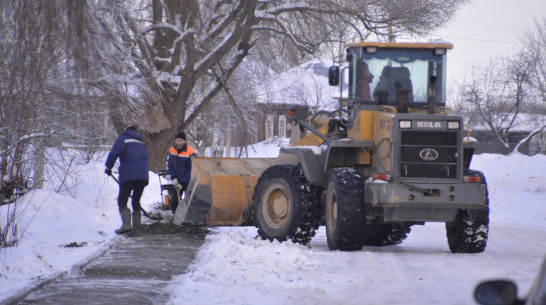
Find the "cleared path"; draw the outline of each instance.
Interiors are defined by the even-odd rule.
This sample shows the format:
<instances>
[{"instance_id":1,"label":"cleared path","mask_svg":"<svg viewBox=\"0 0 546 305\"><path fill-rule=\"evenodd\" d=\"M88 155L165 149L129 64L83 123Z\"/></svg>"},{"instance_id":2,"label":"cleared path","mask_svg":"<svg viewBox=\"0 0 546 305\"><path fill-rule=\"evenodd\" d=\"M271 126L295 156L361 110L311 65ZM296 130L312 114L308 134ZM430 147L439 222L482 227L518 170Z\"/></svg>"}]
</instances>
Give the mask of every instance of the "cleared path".
<instances>
[{"instance_id":1,"label":"cleared path","mask_svg":"<svg viewBox=\"0 0 546 305\"><path fill-rule=\"evenodd\" d=\"M168 301L169 295L164 289L173 277L185 272L188 266L194 259L199 248L203 243L206 232L197 228L178 227L171 224L156 223L144 226L142 236L122 239L117 245L89 264L82 269L81 276L59 279L41 289L35 291L17 304L155 304L163 304Z\"/></svg>"}]
</instances>

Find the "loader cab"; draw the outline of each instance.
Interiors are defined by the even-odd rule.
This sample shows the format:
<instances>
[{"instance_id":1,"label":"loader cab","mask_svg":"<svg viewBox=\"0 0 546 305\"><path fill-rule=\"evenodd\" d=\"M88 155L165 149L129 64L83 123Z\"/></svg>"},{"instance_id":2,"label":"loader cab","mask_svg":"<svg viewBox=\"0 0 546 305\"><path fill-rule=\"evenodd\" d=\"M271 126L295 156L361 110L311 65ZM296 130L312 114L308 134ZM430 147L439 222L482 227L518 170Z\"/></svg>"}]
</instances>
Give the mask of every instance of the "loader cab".
<instances>
[{"instance_id":1,"label":"loader cab","mask_svg":"<svg viewBox=\"0 0 546 305\"><path fill-rule=\"evenodd\" d=\"M346 58L348 62L348 92L349 104L366 106L383 105L393 106L400 112L405 112L409 109L425 109L437 106L445 106L446 100L446 56L447 50L452 48L452 44L445 42L417 43L380 43L362 42L347 45L347 51ZM330 76L335 75L336 68L332 68ZM335 83L335 79L330 78L331 83Z\"/></svg>"}]
</instances>

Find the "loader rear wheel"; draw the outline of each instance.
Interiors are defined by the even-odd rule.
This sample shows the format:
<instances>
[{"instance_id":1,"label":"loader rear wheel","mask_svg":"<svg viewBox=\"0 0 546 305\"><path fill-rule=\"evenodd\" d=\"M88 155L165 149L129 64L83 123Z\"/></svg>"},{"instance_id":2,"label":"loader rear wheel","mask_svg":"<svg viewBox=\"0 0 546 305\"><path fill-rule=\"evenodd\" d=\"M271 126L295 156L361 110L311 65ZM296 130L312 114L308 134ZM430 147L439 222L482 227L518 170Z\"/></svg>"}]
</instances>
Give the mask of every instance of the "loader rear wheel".
<instances>
[{"instance_id":1,"label":"loader rear wheel","mask_svg":"<svg viewBox=\"0 0 546 305\"><path fill-rule=\"evenodd\" d=\"M407 226L403 225L391 224L383 224L381 225L370 225L367 227L366 238L364 245L371 246L380 246L397 245L403 242L403 240L407 238L407 236L411 230L411 228Z\"/></svg>"},{"instance_id":2,"label":"loader rear wheel","mask_svg":"<svg viewBox=\"0 0 546 305\"><path fill-rule=\"evenodd\" d=\"M256 185L253 197L253 218L259 234L263 239L283 241L290 239L294 242L304 244L308 243L316 233L320 219L320 210L311 187L305 177L301 167L293 165L275 165L266 170L259 179Z\"/></svg>"},{"instance_id":3,"label":"loader rear wheel","mask_svg":"<svg viewBox=\"0 0 546 305\"><path fill-rule=\"evenodd\" d=\"M465 170L465 175L480 175L482 178L482 184L486 184L486 199L485 197L486 206L484 210L475 210L471 211L464 209L459 211L454 222L446 223L446 233L450 250L454 253L480 253L484 252L486 247L488 236L489 226L489 204L487 186L484 175L481 172L472 170Z\"/></svg>"},{"instance_id":4,"label":"loader rear wheel","mask_svg":"<svg viewBox=\"0 0 546 305\"><path fill-rule=\"evenodd\" d=\"M330 250L354 251L362 249L365 242L366 234L366 211L364 201L364 180L362 174L356 170L351 168L341 168L339 169L334 169L329 176L326 194L325 211L327 242Z\"/></svg>"}]
</instances>

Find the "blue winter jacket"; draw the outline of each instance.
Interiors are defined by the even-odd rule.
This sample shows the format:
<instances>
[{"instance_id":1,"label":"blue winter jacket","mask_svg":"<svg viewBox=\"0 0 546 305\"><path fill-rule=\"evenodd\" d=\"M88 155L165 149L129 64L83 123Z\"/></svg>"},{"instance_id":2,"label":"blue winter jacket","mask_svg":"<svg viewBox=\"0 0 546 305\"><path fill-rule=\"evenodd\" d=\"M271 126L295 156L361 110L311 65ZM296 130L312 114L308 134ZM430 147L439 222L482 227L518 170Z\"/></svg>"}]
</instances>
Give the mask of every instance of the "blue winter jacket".
<instances>
[{"instance_id":1,"label":"blue winter jacket","mask_svg":"<svg viewBox=\"0 0 546 305\"><path fill-rule=\"evenodd\" d=\"M191 160L191 156L196 156L194 149L188 145L187 145L185 150L178 152L175 147L171 147L169 151L168 163L167 165L169 174L173 179L177 178L180 183L188 184L190 180L191 176L191 171L192 165Z\"/></svg>"},{"instance_id":2,"label":"blue winter jacket","mask_svg":"<svg viewBox=\"0 0 546 305\"><path fill-rule=\"evenodd\" d=\"M117 159L120 158L119 173L119 178L120 184L137 180L144 181L148 183L149 179L149 172L147 151L144 144L142 136L137 131L132 129L128 129L118 137L111 150L107 158L105 165L107 169L112 169Z\"/></svg>"}]
</instances>

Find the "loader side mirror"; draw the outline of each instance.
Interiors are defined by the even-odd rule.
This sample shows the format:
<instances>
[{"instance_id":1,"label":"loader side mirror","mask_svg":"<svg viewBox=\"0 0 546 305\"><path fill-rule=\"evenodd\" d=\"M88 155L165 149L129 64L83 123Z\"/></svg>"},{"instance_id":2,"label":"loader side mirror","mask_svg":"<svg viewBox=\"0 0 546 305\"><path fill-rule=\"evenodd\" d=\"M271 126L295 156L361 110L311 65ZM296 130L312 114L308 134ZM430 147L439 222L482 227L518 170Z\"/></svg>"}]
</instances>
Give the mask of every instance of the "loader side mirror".
<instances>
[{"instance_id":1,"label":"loader side mirror","mask_svg":"<svg viewBox=\"0 0 546 305\"><path fill-rule=\"evenodd\" d=\"M329 79L329 85L332 86L338 86L339 84L339 79L340 71L339 66L331 66L329 69L328 73Z\"/></svg>"}]
</instances>

